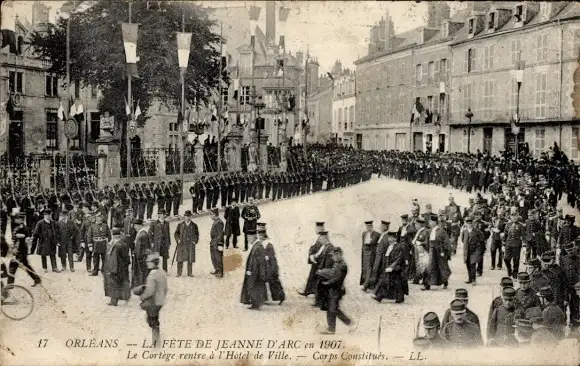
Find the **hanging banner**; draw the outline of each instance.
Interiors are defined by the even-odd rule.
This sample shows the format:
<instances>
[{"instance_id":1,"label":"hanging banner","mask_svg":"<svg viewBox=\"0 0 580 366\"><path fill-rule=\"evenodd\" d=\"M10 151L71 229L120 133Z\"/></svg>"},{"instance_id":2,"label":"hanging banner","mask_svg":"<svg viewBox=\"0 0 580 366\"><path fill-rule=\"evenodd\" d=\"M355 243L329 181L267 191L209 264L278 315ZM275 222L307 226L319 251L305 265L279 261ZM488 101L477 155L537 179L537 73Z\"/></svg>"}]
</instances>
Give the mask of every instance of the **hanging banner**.
<instances>
[{"instance_id":1,"label":"hanging banner","mask_svg":"<svg viewBox=\"0 0 580 366\"><path fill-rule=\"evenodd\" d=\"M180 68L187 68L191 45L192 33L186 33L178 32L176 35L177 39L178 57L178 63Z\"/></svg>"},{"instance_id":2,"label":"hanging banner","mask_svg":"<svg viewBox=\"0 0 580 366\"><path fill-rule=\"evenodd\" d=\"M129 64L137 64L137 53L138 27L138 23L122 23L122 29L123 41L125 50L126 58L126 62Z\"/></svg>"}]
</instances>

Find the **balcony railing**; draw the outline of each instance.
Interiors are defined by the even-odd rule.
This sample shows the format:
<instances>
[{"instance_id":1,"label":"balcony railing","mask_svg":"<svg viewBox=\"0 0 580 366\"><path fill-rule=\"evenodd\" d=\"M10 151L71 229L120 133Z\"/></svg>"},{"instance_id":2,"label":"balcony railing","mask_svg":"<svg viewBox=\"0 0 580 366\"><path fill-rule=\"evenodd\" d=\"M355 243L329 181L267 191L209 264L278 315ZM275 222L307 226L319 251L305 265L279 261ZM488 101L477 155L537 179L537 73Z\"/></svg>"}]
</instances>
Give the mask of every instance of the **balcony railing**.
<instances>
[{"instance_id":1,"label":"balcony railing","mask_svg":"<svg viewBox=\"0 0 580 366\"><path fill-rule=\"evenodd\" d=\"M524 108L520 108L519 115L519 120L522 122L540 122L553 120L557 120L561 118L566 118L572 116L561 116L557 107L546 105ZM512 118L515 118L516 112L516 108L511 108L508 110L488 110L480 108L476 109L472 109L473 114L472 123L509 123ZM456 124L467 124L468 120L465 116L466 111L454 111L450 116L449 123Z\"/></svg>"}]
</instances>

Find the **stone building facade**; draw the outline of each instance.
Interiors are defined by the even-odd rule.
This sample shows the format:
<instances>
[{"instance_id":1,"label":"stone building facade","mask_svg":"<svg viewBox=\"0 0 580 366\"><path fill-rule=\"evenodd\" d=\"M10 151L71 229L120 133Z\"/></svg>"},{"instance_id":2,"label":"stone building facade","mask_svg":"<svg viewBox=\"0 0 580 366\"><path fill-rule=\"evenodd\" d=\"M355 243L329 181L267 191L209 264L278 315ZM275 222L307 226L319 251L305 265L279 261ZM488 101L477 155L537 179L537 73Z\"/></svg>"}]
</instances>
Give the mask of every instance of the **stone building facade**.
<instances>
[{"instance_id":1,"label":"stone building facade","mask_svg":"<svg viewBox=\"0 0 580 366\"><path fill-rule=\"evenodd\" d=\"M343 70L341 64L338 60L334 66L331 73L334 79L333 84L333 104L332 127L331 132L332 140L336 143L347 146L355 146L354 128L355 120L355 110L356 100L355 96L356 80L355 73L347 69Z\"/></svg>"}]
</instances>

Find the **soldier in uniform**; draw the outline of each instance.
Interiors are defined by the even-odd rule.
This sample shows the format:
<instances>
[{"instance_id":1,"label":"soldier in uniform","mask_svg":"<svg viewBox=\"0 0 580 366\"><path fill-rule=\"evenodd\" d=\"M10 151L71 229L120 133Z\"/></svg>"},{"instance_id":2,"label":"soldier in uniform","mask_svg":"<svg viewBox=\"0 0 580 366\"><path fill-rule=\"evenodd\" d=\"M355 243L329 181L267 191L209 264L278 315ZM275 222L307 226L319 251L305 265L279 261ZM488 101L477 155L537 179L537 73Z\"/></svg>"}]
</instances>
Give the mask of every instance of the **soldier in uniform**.
<instances>
[{"instance_id":1,"label":"soldier in uniform","mask_svg":"<svg viewBox=\"0 0 580 366\"><path fill-rule=\"evenodd\" d=\"M502 347L509 347L518 341L514 338L514 329L516 314L516 308L515 304L516 292L513 287L506 287L502 289L502 305L494 310L490 317L487 327L487 337L489 346Z\"/></svg>"},{"instance_id":2,"label":"soldier in uniform","mask_svg":"<svg viewBox=\"0 0 580 366\"><path fill-rule=\"evenodd\" d=\"M195 181L193 185L190 186L189 191L192 201L192 210L191 210L193 214L197 214L197 199L198 195L199 185L198 181Z\"/></svg>"},{"instance_id":3,"label":"soldier in uniform","mask_svg":"<svg viewBox=\"0 0 580 366\"><path fill-rule=\"evenodd\" d=\"M244 251L248 251L248 237L247 230L256 230L256 226L257 220L259 220L261 216L258 207L254 205L253 198L250 196L248 204L242 209L241 216L244 220L243 231L245 235L244 247Z\"/></svg>"},{"instance_id":4,"label":"soldier in uniform","mask_svg":"<svg viewBox=\"0 0 580 366\"><path fill-rule=\"evenodd\" d=\"M565 256L564 254L561 258L560 263L566 278L566 288L564 288L564 303L567 303L569 312L569 325L571 329L576 329L580 322L580 318L579 297L574 289L573 285L580 281L580 258L576 252L576 247L575 243L570 243L564 247Z\"/></svg>"},{"instance_id":5,"label":"soldier in uniform","mask_svg":"<svg viewBox=\"0 0 580 366\"><path fill-rule=\"evenodd\" d=\"M423 317L423 326L425 330L425 337L416 337L413 341L414 346L421 349L438 348L443 348L447 346L447 341L442 338L440 334L441 325L438 317L436 313L432 312L427 312Z\"/></svg>"},{"instance_id":6,"label":"soldier in uniform","mask_svg":"<svg viewBox=\"0 0 580 366\"><path fill-rule=\"evenodd\" d=\"M496 269L496 258L497 260L497 266L498 270L501 270L503 265L503 242L505 238L505 228L508 221L505 217L505 209L498 207L497 211L497 216L493 218L492 222L490 251L491 255L491 270Z\"/></svg>"},{"instance_id":7,"label":"soldier in uniform","mask_svg":"<svg viewBox=\"0 0 580 366\"><path fill-rule=\"evenodd\" d=\"M155 203L155 185L152 181L147 189L145 187L144 194L145 192L146 206L146 218L147 220L151 220Z\"/></svg>"},{"instance_id":8,"label":"soldier in uniform","mask_svg":"<svg viewBox=\"0 0 580 366\"><path fill-rule=\"evenodd\" d=\"M180 180L176 180L173 184L172 188L173 206L173 214L176 218L179 214L179 206L180 208L183 193L182 190L183 190L182 183Z\"/></svg>"},{"instance_id":9,"label":"soldier in uniform","mask_svg":"<svg viewBox=\"0 0 580 366\"><path fill-rule=\"evenodd\" d=\"M494 298L491 303L490 308L488 315L488 324L490 321L491 317L493 314L494 310L501 306L503 302L502 299L501 294L503 293L503 289L507 287L514 287L513 279L510 277L503 277L500 282L500 295Z\"/></svg>"},{"instance_id":10,"label":"soldier in uniform","mask_svg":"<svg viewBox=\"0 0 580 366\"><path fill-rule=\"evenodd\" d=\"M211 274L215 275L218 279L223 277L223 267L224 233L224 225L223 221L219 217L219 211L215 208L211 210L210 216L213 222L210 232L210 253L214 270Z\"/></svg>"},{"instance_id":11,"label":"soldier in uniform","mask_svg":"<svg viewBox=\"0 0 580 366\"><path fill-rule=\"evenodd\" d=\"M514 327L515 331L514 336L518 342L517 347L529 347L531 344L531 339L533 332L533 322L528 319L516 319Z\"/></svg>"},{"instance_id":12,"label":"soldier in uniform","mask_svg":"<svg viewBox=\"0 0 580 366\"><path fill-rule=\"evenodd\" d=\"M173 203L173 192L171 187L169 183L161 182L164 186L165 204L165 212L167 217L171 217L171 210ZM167 270L164 266L163 270L167 272ZM163 257L162 253L161 255L160 253L161 257Z\"/></svg>"},{"instance_id":13,"label":"soldier in uniform","mask_svg":"<svg viewBox=\"0 0 580 366\"><path fill-rule=\"evenodd\" d=\"M12 218L11 226L12 232L12 238L16 252L15 255L15 260L11 260L9 264L9 276L7 281L8 285L14 284L14 277L18 268L22 267L27 273L33 281L32 287L41 284L41 279L32 267L28 261L29 249L29 243L31 240L31 233L25 223L25 214L21 213L16 213Z\"/></svg>"},{"instance_id":14,"label":"soldier in uniform","mask_svg":"<svg viewBox=\"0 0 580 366\"><path fill-rule=\"evenodd\" d=\"M144 183L140 184L142 185L137 185L138 201L138 210L136 211L137 217L138 219L143 220L145 217L145 213L147 205L147 196L145 190L146 192L147 185Z\"/></svg>"},{"instance_id":15,"label":"soldier in uniform","mask_svg":"<svg viewBox=\"0 0 580 366\"><path fill-rule=\"evenodd\" d=\"M92 250L93 256L93 267L90 276L97 276L99 271L102 270L101 264L104 266L107 242L111 240L111 233L109 228L103 220L102 214L98 213L95 216L95 223L89 227L87 235L87 243L89 250Z\"/></svg>"},{"instance_id":16,"label":"soldier in uniform","mask_svg":"<svg viewBox=\"0 0 580 366\"><path fill-rule=\"evenodd\" d=\"M540 301L537 295L537 291L531 287L530 275L526 272L519 272L518 275L518 282L520 285L516 292L516 306L517 304L516 314L518 318L524 318L527 310L531 308L540 306Z\"/></svg>"},{"instance_id":17,"label":"soldier in uniform","mask_svg":"<svg viewBox=\"0 0 580 366\"><path fill-rule=\"evenodd\" d=\"M555 302L555 297L552 289L548 286L540 288L539 294L540 300L543 308L542 313L542 325L547 328L551 332L553 336L560 340L564 338L564 328L566 325L566 315L562 310Z\"/></svg>"},{"instance_id":18,"label":"soldier in uniform","mask_svg":"<svg viewBox=\"0 0 580 366\"><path fill-rule=\"evenodd\" d=\"M483 341L480 328L475 324L467 320L465 316L466 312L465 304L459 300L453 300L450 305L453 321L444 325L441 331L441 334L444 339L449 342L451 347L466 348L474 348L483 346Z\"/></svg>"},{"instance_id":19,"label":"soldier in uniform","mask_svg":"<svg viewBox=\"0 0 580 366\"><path fill-rule=\"evenodd\" d=\"M135 214L137 214L138 213L140 197L138 191L137 192L138 186L134 184L129 191L130 204L129 208L130 207Z\"/></svg>"},{"instance_id":20,"label":"soldier in uniform","mask_svg":"<svg viewBox=\"0 0 580 366\"><path fill-rule=\"evenodd\" d=\"M157 201L157 213L161 210L165 210L165 195L164 190L160 184L157 184L154 190L155 197Z\"/></svg>"},{"instance_id":21,"label":"soldier in uniform","mask_svg":"<svg viewBox=\"0 0 580 366\"><path fill-rule=\"evenodd\" d=\"M505 253L504 260L508 274L508 277L517 278L517 274L519 271L519 266L522 246L524 241L524 228L520 222L520 217L516 215L512 215L511 220L506 226L505 243L504 242Z\"/></svg>"},{"instance_id":22,"label":"soldier in uniform","mask_svg":"<svg viewBox=\"0 0 580 366\"><path fill-rule=\"evenodd\" d=\"M455 300L461 300L465 305L466 312L465 317L467 320L475 324L480 327L481 327L479 319L477 315L467 307L468 303L468 290L460 288L455 290ZM445 313L442 319L442 324L445 325L453 320L451 313L451 309L449 307Z\"/></svg>"},{"instance_id":23,"label":"soldier in uniform","mask_svg":"<svg viewBox=\"0 0 580 366\"><path fill-rule=\"evenodd\" d=\"M228 181L227 183L228 177L224 174L219 177L218 183L220 190L221 207L226 207L228 204Z\"/></svg>"}]
</instances>

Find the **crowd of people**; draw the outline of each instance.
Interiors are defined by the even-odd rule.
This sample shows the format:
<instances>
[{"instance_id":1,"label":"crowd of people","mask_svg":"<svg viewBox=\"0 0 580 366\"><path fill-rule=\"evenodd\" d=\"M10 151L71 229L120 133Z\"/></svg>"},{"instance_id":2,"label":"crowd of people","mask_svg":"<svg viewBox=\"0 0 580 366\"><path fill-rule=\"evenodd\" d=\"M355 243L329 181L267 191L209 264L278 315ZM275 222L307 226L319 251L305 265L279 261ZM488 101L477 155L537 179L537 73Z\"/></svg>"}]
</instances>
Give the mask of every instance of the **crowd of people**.
<instances>
[{"instance_id":1,"label":"crowd of people","mask_svg":"<svg viewBox=\"0 0 580 366\"><path fill-rule=\"evenodd\" d=\"M209 234L210 252L216 278L223 277L223 248L237 247L239 235L244 234L244 250L249 251L240 301L257 310L267 300L269 288L272 300L283 302L285 298L274 249L254 199L284 199L352 185L368 181L373 173L391 178L460 189L475 194L463 211L450 195L449 204L437 212L428 204L423 209L416 200L410 214L402 214L399 230L391 230L391 223L381 219L379 232L374 230L373 221L366 222L367 230L362 234L360 287L377 301L389 300L402 304L409 293L409 285L420 285L422 290L429 291L433 285L447 287L451 271L448 262L456 255L462 256L466 267L466 284L476 285L477 278L485 274L484 259L488 250L492 270L506 270L500 297L495 299L489 314L487 337L489 345L502 346L536 340L556 342L564 337L567 324L569 336L576 334L579 323L580 262L578 258L579 232L571 215L564 216L558 204L565 192L569 204L575 206L579 195L577 166L555 146L537 160L523 153L516 161L508 152L496 157L480 153L471 155L458 153L439 154L391 151L362 151L334 145L312 145L305 151L299 146L289 148L287 172L230 172L201 176L188 189L193 202L172 234L167 217L179 215L183 192L183 182L135 183L82 192L54 191L20 193L12 187L4 187L0 201L0 225L4 257L9 247L5 235L9 221L16 261L5 271L11 281L18 268L26 269L36 286L42 281L26 259L29 254L40 254L45 273L50 259L52 271L74 270L74 263L84 261L90 276L104 275L105 294L111 306L130 298L130 291L155 300L145 307L155 339L159 337L159 314L167 288L166 278L172 235L176 244L172 263L178 261L177 276L182 276L185 263L187 275L192 277L196 246L202 236L192 218L205 211L209 212L213 223ZM336 331L336 317L353 328L357 323L340 310L339 303L345 293L343 282L348 269L341 249L332 245L323 223L317 223L318 240L309 250L310 273L302 296L315 295L314 305L327 312L328 327L322 333L331 334ZM458 289L448 311L441 320L432 312L426 313L423 320L426 336L416 338L416 344L424 346L474 346L483 344L479 319L467 307L467 289ZM149 277L159 291L159 298L148 289ZM522 261L527 270L519 271ZM222 219L218 207L224 208Z\"/></svg>"}]
</instances>

